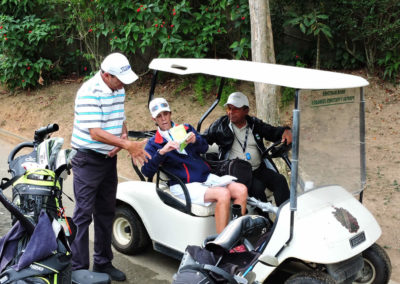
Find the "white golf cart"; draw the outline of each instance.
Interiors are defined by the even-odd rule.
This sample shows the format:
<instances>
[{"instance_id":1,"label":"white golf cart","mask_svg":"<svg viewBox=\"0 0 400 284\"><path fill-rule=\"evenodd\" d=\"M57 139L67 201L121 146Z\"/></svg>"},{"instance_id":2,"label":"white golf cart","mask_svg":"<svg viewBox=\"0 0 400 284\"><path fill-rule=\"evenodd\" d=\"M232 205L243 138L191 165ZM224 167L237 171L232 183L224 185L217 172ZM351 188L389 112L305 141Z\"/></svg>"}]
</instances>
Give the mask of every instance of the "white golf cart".
<instances>
[{"instance_id":1,"label":"white golf cart","mask_svg":"<svg viewBox=\"0 0 400 284\"><path fill-rule=\"evenodd\" d=\"M252 201L249 212L256 206L277 214L271 232L257 260L250 268L255 278L249 283L263 283L278 269L294 263L302 264L298 275L291 266L293 276L285 283L388 283L391 272L390 260L384 250L375 243L381 235L381 229L372 215L361 203L366 179L365 154L364 96L363 87L368 85L367 81L357 76L288 66L232 60L196 59L154 59L148 67L155 71L149 99L153 98L158 71L183 75L194 74L205 74L225 78L278 85L296 89L295 107L293 111L293 135L290 195L290 200L276 208ZM213 209L191 204L189 199L183 200L176 199L168 191L167 180L174 177L169 174L167 169L160 169L155 182L148 181L137 171L142 180L119 183L117 194L117 212L113 227L113 246L122 253L133 254L140 252L151 240L155 250L180 258L188 245L202 245L207 236L215 234ZM218 97L197 125L199 130L204 119L218 103L224 83L221 79ZM130 133L137 137L151 136L154 132ZM273 155L268 157L271 163ZM287 155L279 155L285 159Z\"/></svg>"}]
</instances>

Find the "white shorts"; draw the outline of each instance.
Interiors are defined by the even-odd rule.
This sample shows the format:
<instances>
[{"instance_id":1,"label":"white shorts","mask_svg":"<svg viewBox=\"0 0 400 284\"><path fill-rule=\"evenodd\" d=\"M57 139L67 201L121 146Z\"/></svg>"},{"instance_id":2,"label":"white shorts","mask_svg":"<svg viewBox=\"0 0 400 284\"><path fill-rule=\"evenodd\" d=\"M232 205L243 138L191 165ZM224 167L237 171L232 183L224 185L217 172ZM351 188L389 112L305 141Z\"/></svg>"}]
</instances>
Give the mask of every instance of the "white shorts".
<instances>
[{"instance_id":1,"label":"white shorts","mask_svg":"<svg viewBox=\"0 0 400 284\"><path fill-rule=\"evenodd\" d=\"M199 182L195 182L187 184L186 184L191 200L192 204L197 204L205 206L209 206L213 203L211 202L205 202L204 200L204 196L206 191L209 187ZM181 199L185 200L185 197L182 189L180 185L176 184L170 187L170 189L171 193Z\"/></svg>"},{"instance_id":2,"label":"white shorts","mask_svg":"<svg viewBox=\"0 0 400 284\"><path fill-rule=\"evenodd\" d=\"M213 202L204 202L204 196L207 189L211 187L225 187L238 178L231 176L227 175L220 177L210 173L207 178L207 179L204 183L196 182L186 184L191 200L193 204L197 204L205 206L210 206ZM186 200L182 189L179 184L176 184L170 187L171 193L181 199Z\"/></svg>"}]
</instances>

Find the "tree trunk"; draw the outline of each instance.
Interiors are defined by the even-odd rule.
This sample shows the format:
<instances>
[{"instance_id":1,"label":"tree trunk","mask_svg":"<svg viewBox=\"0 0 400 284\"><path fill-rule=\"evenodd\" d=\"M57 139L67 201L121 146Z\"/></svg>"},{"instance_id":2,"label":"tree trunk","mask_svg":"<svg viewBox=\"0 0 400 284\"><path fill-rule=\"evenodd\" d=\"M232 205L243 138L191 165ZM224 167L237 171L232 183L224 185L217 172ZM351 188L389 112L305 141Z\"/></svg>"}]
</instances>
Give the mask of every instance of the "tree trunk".
<instances>
[{"instance_id":1,"label":"tree trunk","mask_svg":"<svg viewBox=\"0 0 400 284\"><path fill-rule=\"evenodd\" d=\"M251 27L252 61L259 62L276 64L275 58L272 27L269 5L269 0L249 0L249 4ZM261 83L255 83L256 106L257 112L257 117L261 119L265 122L274 126L278 126L280 124L277 99L279 97L280 87ZM288 181L289 179L286 164L280 159L274 159L279 171L279 172L285 176Z\"/></svg>"},{"instance_id":2,"label":"tree trunk","mask_svg":"<svg viewBox=\"0 0 400 284\"><path fill-rule=\"evenodd\" d=\"M269 0L249 0L249 4L251 27L252 61L268 63L275 63L275 56L274 49L272 28L269 4ZM277 101L278 94L280 89L276 86L259 83L255 83L256 106L257 116L261 119L270 124L275 125L279 124Z\"/></svg>"}]
</instances>

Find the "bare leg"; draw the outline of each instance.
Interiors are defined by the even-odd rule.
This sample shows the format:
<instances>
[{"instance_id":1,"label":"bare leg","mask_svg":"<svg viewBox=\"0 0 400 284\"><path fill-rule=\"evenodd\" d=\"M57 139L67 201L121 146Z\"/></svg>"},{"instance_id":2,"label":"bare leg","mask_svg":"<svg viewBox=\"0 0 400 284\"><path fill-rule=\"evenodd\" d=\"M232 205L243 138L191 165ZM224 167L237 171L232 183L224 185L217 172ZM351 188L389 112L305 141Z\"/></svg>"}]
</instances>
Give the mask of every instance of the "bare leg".
<instances>
[{"instance_id":1,"label":"bare leg","mask_svg":"<svg viewBox=\"0 0 400 284\"><path fill-rule=\"evenodd\" d=\"M204 201L209 202L216 202L215 216L216 228L217 234L221 233L228 223L229 219L230 209L230 203L231 197L228 189L224 187L211 187L213 188L208 188L204 196Z\"/></svg>"},{"instance_id":2,"label":"bare leg","mask_svg":"<svg viewBox=\"0 0 400 284\"><path fill-rule=\"evenodd\" d=\"M234 183L230 183L227 187L233 200L233 203L241 205L242 215L245 215L246 211L247 199L248 194L247 192L247 188L244 184L233 182Z\"/></svg>"}]
</instances>

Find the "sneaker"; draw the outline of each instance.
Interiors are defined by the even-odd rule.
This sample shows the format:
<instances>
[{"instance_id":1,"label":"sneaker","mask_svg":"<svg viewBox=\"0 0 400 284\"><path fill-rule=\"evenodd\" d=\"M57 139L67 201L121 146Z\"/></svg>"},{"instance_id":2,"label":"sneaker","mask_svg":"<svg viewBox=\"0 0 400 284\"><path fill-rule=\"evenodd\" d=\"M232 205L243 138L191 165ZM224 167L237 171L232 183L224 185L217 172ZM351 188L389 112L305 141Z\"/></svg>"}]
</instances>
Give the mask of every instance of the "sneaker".
<instances>
[{"instance_id":1,"label":"sneaker","mask_svg":"<svg viewBox=\"0 0 400 284\"><path fill-rule=\"evenodd\" d=\"M93 272L97 272L104 273L108 274L111 278L113 280L118 281L122 281L126 280L126 276L123 272L116 268L110 263L102 265L93 264Z\"/></svg>"}]
</instances>

